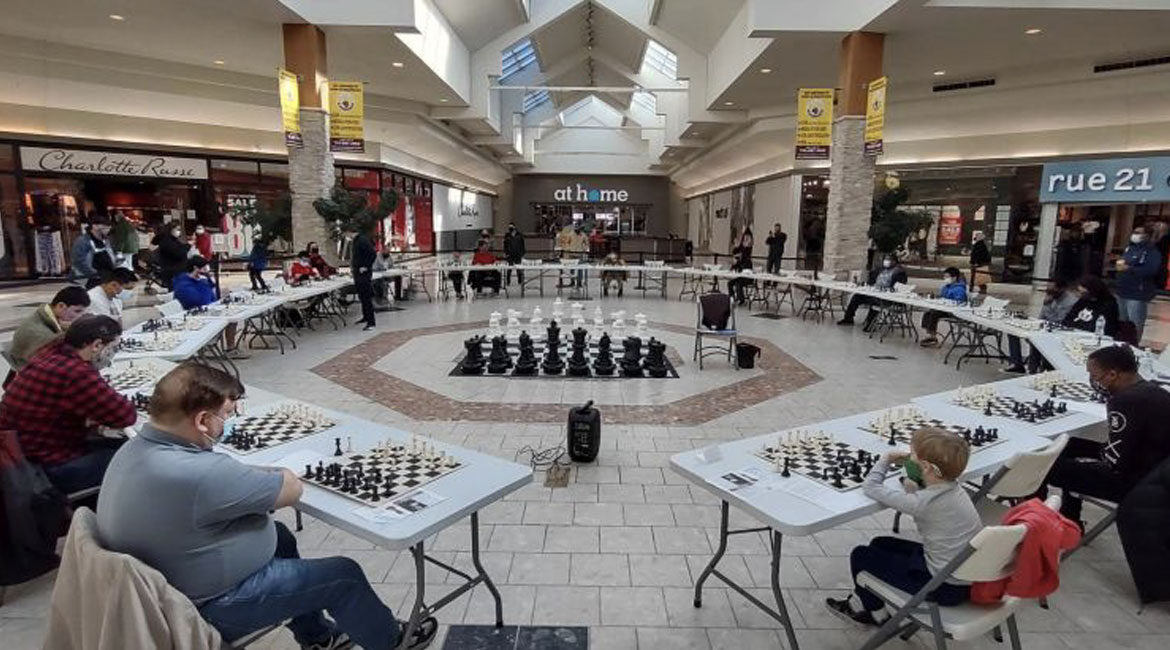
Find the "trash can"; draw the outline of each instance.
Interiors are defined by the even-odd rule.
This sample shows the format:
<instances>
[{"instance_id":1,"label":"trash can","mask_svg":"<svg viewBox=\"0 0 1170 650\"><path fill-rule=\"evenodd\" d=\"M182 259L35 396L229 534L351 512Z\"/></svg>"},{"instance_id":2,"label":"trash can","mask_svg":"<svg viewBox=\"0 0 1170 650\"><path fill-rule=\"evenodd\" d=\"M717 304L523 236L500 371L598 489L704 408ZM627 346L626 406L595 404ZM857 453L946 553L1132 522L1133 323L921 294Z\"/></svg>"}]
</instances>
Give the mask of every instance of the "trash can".
<instances>
[{"instance_id":1,"label":"trash can","mask_svg":"<svg viewBox=\"0 0 1170 650\"><path fill-rule=\"evenodd\" d=\"M761 354L761 350L758 346L748 343L737 343L736 348L736 352L737 364L739 368L749 369L755 367L755 358Z\"/></svg>"},{"instance_id":2,"label":"trash can","mask_svg":"<svg viewBox=\"0 0 1170 650\"><path fill-rule=\"evenodd\" d=\"M583 406L570 409L567 426L567 445L570 458L575 462L588 463L595 461L599 451L600 443L601 414L598 409L593 408L594 401L590 400Z\"/></svg>"}]
</instances>

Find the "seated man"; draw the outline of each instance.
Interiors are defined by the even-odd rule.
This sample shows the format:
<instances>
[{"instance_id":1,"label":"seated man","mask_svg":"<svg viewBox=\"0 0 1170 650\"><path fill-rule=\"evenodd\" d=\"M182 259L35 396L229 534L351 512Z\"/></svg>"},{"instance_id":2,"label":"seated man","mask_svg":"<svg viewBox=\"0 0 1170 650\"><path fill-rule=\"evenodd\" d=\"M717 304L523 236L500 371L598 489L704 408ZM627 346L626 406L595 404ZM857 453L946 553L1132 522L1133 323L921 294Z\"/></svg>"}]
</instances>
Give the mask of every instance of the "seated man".
<instances>
[{"instance_id":1,"label":"seated man","mask_svg":"<svg viewBox=\"0 0 1170 650\"><path fill-rule=\"evenodd\" d=\"M452 284L457 299L462 299L464 296L463 292L464 276L464 272L456 270L447 272L446 276ZM452 253L451 264L456 265L462 265L464 262L461 252L456 251Z\"/></svg>"},{"instance_id":2,"label":"seated man","mask_svg":"<svg viewBox=\"0 0 1170 650\"><path fill-rule=\"evenodd\" d=\"M601 272L600 277L603 292L603 296L608 296L611 285L616 285L617 293L620 298L623 295L625 283L628 275L626 271L617 269L611 270L608 269ZM624 267L625 263L615 252L609 252L602 261L602 266Z\"/></svg>"},{"instance_id":3,"label":"seated man","mask_svg":"<svg viewBox=\"0 0 1170 650\"><path fill-rule=\"evenodd\" d=\"M87 312L96 315L109 316L121 323L124 303L134 297L133 290L139 278L131 271L123 267L119 267L102 273L100 284L92 288L88 292L91 303Z\"/></svg>"},{"instance_id":4,"label":"seated man","mask_svg":"<svg viewBox=\"0 0 1170 650\"><path fill-rule=\"evenodd\" d=\"M175 276L172 283L174 298L187 310L210 305L218 300L215 282L210 279L210 266L207 260L199 256L188 258L185 268L186 272ZM245 359L249 356L236 347L238 325L233 322L224 329L224 336L229 357L237 359Z\"/></svg>"},{"instance_id":5,"label":"seated man","mask_svg":"<svg viewBox=\"0 0 1170 650\"><path fill-rule=\"evenodd\" d=\"M880 291L891 291L896 284L903 284L907 282L907 274L905 270L899 263L895 255L891 253L884 256L881 269L870 274L869 285ZM843 317L837 325L853 325L856 311L863 305L880 305L882 301L878 298L855 293L850 300ZM872 308L866 316L865 329L869 329L877 314Z\"/></svg>"},{"instance_id":6,"label":"seated man","mask_svg":"<svg viewBox=\"0 0 1170 650\"><path fill-rule=\"evenodd\" d=\"M1079 495L1095 497L1116 503L1121 502L1133 487L1170 455L1170 436L1166 435L1166 423L1170 421L1170 393L1154 383L1143 380L1138 373L1138 362L1129 346L1107 346L1092 352L1086 362L1091 383L1108 395L1107 403L1109 438L1104 444L1078 438L1072 439L1050 471L1046 481L1049 486L1063 488L1062 514L1084 527L1081 517L1082 501Z\"/></svg>"},{"instance_id":7,"label":"seated man","mask_svg":"<svg viewBox=\"0 0 1170 650\"><path fill-rule=\"evenodd\" d=\"M949 267L944 270L944 283L938 293L938 298L964 303L968 300L966 283L957 267ZM921 322L923 328L927 334L920 342L921 347L939 347L939 341L937 337L938 331L938 324L942 317L946 316L948 312L937 310L928 310L923 314Z\"/></svg>"},{"instance_id":8,"label":"seated man","mask_svg":"<svg viewBox=\"0 0 1170 650\"><path fill-rule=\"evenodd\" d=\"M500 291L502 279L500 271L496 270L477 270L469 272L468 283L475 290L477 295L482 293L483 287L492 288L495 295ZM497 264L497 259L489 250L489 241L480 241L472 260L473 265L490 266Z\"/></svg>"},{"instance_id":9,"label":"seated man","mask_svg":"<svg viewBox=\"0 0 1170 650\"><path fill-rule=\"evenodd\" d=\"M13 380L0 400L0 430L16 431L24 456L31 462L40 465L53 486L67 494L99 485L116 448L124 439L97 436L96 425L119 429L131 426L138 420L134 404L113 389L99 373L98 366L110 359L116 351L121 328L114 319L104 316L85 315L72 322L62 340L50 344L37 353Z\"/></svg>"},{"instance_id":10,"label":"seated man","mask_svg":"<svg viewBox=\"0 0 1170 650\"><path fill-rule=\"evenodd\" d=\"M1062 323L1073 305L1079 301L1080 296L1066 279L1057 278L1048 281L1039 318L1045 321L1058 324ZM1008 335L1009 354L1010 366L1002 371L1011 374L1036 373L1047 363L1036 349L1032 348L1026 361L1022 352L1022 342L1019 336Z\"/></svg>"},{"instance_id":11,"label":"seated man","mask_svg":"<svg viewBox=\"0 0 1170 650\"><path fill-rule=\"evenodd\" d=\"M389 650L397 645L403 628L373 590L356 561L341 557L301 559L294 536L284 525L273 520L269 511L297 504L303 490L300 480L288 469L247 465L212 449L230 431L243 387L229 373L187 362L168 373L157 383L149 405L150 422L114 456L96 513L99 536L110 550L131 555L160 571L171 585L186 595L228 642L261 628L286 621L301 648L338 650L358 644L368 650ZM407 648L417 648L432 640L438 623L428 618Z\"/></svg>"},{"instance_id":12,"label":"seated man","mask_svg":"<svg viewBox=\"0 0 1170 650\"><path fill-rule=\"evenodd\" d=\"M751 278L741 276L732 279L728 281L728 293L733 296L737 304L741 306L745 304L745 288L754 285L755 280ZM729 269L733 272L752 271L753 267L752 261L749 255L740 253Z\"/></svg>"},{"instance_id":13,"label":"seated man","mask_svg":"<svg viewBox=\"0 0 1170 650\"><path fill-rule=\"evenodd\" d=\"M79 286L71 285L63 288L45 305L40 307L22 321L15 332L11 343L10 352L15 364L14 370L20 370L40 348L62 334L69 324L85 313L90 304L90 298L86 290Z\"/></svg>"}]
</instances>

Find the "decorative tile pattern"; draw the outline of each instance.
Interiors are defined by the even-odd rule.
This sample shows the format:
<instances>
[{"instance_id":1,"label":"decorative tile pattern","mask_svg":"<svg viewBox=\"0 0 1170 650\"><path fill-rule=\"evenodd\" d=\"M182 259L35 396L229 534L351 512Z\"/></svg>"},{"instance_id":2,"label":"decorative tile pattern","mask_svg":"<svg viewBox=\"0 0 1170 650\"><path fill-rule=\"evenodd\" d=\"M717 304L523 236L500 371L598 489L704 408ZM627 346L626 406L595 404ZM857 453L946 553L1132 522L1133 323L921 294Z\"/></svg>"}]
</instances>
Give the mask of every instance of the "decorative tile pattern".
<instances>
[{"instance_id":1,"label":"decorative tile pattern","mask_svg":"<svg viewBox=\"0 0 1170 650\"><path fill-rule=\"evenodd\" d=\"M373 337L313 368L313 373L416 420L458 420L525 423L558 422L564 419L566 411L562 403L490 402L456 400L399 377L378 370L373 366L377 361L416 337L483 328L481 322L452 324L384 333ZM615 424L640 424L699 425L820 381L821 377L767 340L745 337L740 340L757 345L763 350L756 364L758 372L746 379L673 401L650 405L608 405L605 409L605 422ZM652 323L653 328L690 335L694 329L666 323ZM682 360L673 355L676 367L682 366Z\"/></svg>"}]
</instances>

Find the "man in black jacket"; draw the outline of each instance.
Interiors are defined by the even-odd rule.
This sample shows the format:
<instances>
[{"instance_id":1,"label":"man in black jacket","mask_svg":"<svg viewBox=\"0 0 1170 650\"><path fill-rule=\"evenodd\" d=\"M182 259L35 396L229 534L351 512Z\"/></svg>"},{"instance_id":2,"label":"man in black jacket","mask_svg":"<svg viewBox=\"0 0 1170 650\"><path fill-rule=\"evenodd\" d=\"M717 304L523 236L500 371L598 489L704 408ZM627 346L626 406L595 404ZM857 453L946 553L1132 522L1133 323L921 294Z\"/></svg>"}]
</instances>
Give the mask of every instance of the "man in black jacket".
<instances>
[{"instance_id":1,"label":"man in black jacket","mask_svg":"<svg viewBox=\"0 0 1170 650\"><path fill-rule=\"evenodd\" d=\"M768 252L766 271L768 274L779 273L787 239L787 234L783 232L779 223L775 224L771 233L767 236L766 241Z\"/></svg>"},{"instance_id":2,"label":"man in black jacket","mask_svg":"<svg viewBox=\"0 0 1170 650\"><path fill-rule=\"evenodd\" d=\"M372 239L369 233L370 227L358 232L353 241L351 261L351 266L355 289L361 304L362 318L358 323L364 323L363 332L375 328L375 310L373 302L374 292L372 280L373 268L377 255Z\"/></svg>"},{"instance_id":3,"label":"man in black jacket","mask_svg":"<svg viewBox=\"0 0 1170 650\"><path fill-rule=\"evenodd\" d=\"M1078 438L1072 439L1049 472L1047 485L1064 489L1061 511L1066 517L1081 524L1082 496L1091 496L1119 504L1133 487L1170 456L1170 437L1165 434L1165 423L1170 421L1170 393L1156 384L1142 379L1138 373L1138 363L1130 347L1122 345L1104 347L1091 353L1086 362L1091 384L1108 396L1107 404L1109 436L1105 444Z\"/></svg>"},{"instance_id":4,"label":"man in black jacket","mask_svg":"<svg viewBox=\"0 0 1170 650\"><path fill-rule=\"evenodd\" d=\"M985 239L985 234L981 232L975 232L974 241L969 258L971 273L971 288L979 288L980 292L986 295L988 285L990 281L990 272L991 254Z\"/></svg>"},{"instance_id":5,"label":"man in black jacket","mask_svg":"<svg viewBox=\"0 0 1170 650\"><path fill-rule=\"evenodd\" d=\"M892 291L897 284L906 284L908 277L906 271L898 262L897 258L892 252L883 257L881 270L870 272L869 285L880 291ZM842 320L838 321L838 325L850 326L854 324L854 317L857 310L864 305L876 305L883 302L880 298L854 293L846 308ZM863 327L868 330L877 314L876 310L870 309Z\"/></svg>"},{"instance_id":6,"label":"man in black jacket","mask_svg":"<svg viewBox=\"0 0 1170 650\"><path fill-rule=\"evenodd\" d=\"M521 264L522 259L526 252L526 247L524 237L516 228L514 224L509 224L503 243L504 248L505 258L510 267ZM517 278L519 285L523 286L524 282L523 270L516 269ZM508 268L506 272L505 284L511 285L512 269Z\"/></svg>"},{"instance_id":7,"label":"man in black jacket","mask_svg":"<svg viewBox=\"0 0 1170 650\"><path fill-rule=\"evenodd\" d=\"M1170 548L1170 491L1170 459L1166 459L1130 491L1118 510L1117 526L1122 545L1140 600L1143 604L1170 601L1170 571L1165 570L1166 550Z\"/></svg>"}]
</instances>

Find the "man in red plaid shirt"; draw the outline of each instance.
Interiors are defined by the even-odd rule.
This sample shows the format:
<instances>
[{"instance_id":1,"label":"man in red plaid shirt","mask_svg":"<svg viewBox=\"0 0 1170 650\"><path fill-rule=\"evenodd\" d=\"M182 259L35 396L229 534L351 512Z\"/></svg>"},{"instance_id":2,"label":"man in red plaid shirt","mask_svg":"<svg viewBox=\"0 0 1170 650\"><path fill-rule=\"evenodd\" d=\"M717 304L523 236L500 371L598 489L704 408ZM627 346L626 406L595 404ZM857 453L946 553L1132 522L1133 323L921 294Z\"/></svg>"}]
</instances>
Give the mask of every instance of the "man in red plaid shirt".
<instances>
[{"instance_id":1,"label":"man in red plaid shirt","mask_svg":"<svg viewBox=\"0 0 1170 650\"><path fill-rule=\"evenodd\" d=\"M130 427L136 422L137 414L134 404L113 389L99 373L98 366L113 357L122 330L116 320L106 316L83 316L71 324L62 339L43 347L15 377L0 401L0 430L16 431L23 453L28 460L41 466L49 479L58 489L67 494L99 485L116 449L124 439L118 438L91 439L97 425L115 428Z\"/></svg>"}]
</instances>

